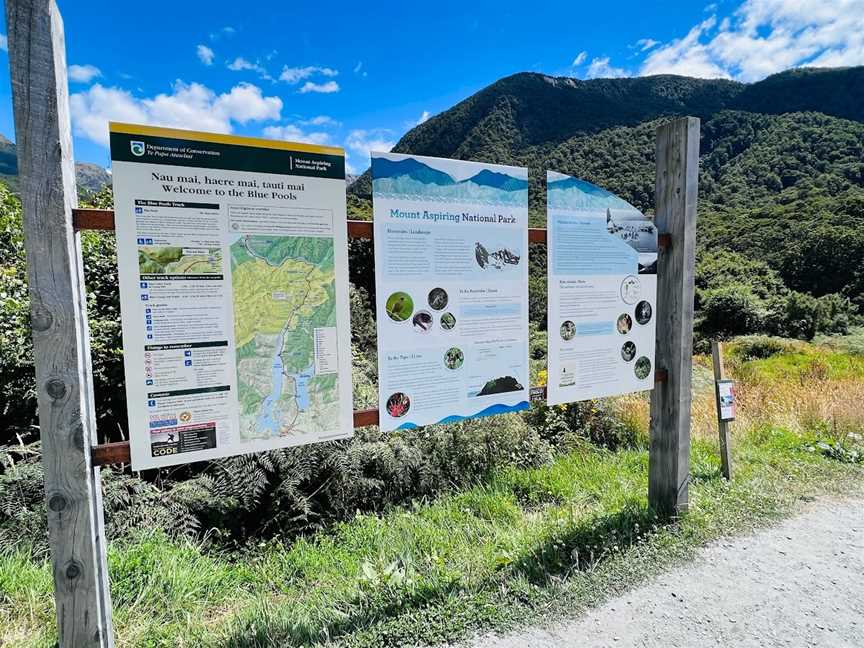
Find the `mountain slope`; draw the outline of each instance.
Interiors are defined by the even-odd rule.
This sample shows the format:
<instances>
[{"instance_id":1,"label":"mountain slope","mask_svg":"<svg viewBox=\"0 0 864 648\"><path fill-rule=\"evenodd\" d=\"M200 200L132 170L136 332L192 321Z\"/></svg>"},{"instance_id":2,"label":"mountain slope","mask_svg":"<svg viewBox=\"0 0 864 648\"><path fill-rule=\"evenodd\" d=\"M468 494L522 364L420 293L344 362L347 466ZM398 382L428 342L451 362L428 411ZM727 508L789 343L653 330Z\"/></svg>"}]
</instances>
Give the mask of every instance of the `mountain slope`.
<instances>
[{"instance_id":1,"label":"mountain slope","mask_svg":"<svg viewBox=\"0 0 864 648\"><path fill-rule=\"evenodd\" d=\"M79 193L84 194L96 193L105 186L111 184L111 175L102 167L95 164L83 162L76 162L76 180ZM13 193L18 193L18 174L16 145L5 137L0 134L0 181L5 182Z\"/></svg>"},{"instance_id":2,"label":"mountain slope","mask_svg":"<svg viewBox=\"0 0 864 648\"><path fill-rule=\"evenodd\" d=\"M529 204L533 226L545 224L545 173L547 169L583 178L614 192L645 211L653 211L655 129L668 118L689 114L702 118L698 243L701 257L713 251L733 251L759 263L767 262L789 287L818 296L840 291L864 308L864 67L837 69L800 69L781 73L754 84L664 76L624 79L575 80L525 72L504 78L406 133L393 151L527 166L529 170ZM350 189L352 215L369 214L370 178L368 170Z\"/></svg>"}]
</instances>

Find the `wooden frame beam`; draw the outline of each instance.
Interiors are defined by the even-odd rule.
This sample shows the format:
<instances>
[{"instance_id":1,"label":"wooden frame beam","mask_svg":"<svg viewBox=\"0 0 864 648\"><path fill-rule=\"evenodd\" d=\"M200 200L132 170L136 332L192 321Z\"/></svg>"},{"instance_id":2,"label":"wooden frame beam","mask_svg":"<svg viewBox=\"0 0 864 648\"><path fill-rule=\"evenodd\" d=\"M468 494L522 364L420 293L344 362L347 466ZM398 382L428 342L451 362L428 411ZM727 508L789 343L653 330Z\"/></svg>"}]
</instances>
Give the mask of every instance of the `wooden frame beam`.
<instances>
[{"instance_id":1,"label":"wooden frame beam","mask_svg":"<svg viewBox=\"0 0 864 648\"><path fill-rule=\"evenodd\" d=\"M651 409L649 465L649 505L661 516L677 515L686 511L689 504L692 346L694 307L694 278L700 123L698 118L686 117L667 122L657 129L656 148L656 225L662 236L668 235L667 244L660 249L658 260L657 319L655 365L666 369L667 379L651 392Z\"/></svg>"}]
</instances>

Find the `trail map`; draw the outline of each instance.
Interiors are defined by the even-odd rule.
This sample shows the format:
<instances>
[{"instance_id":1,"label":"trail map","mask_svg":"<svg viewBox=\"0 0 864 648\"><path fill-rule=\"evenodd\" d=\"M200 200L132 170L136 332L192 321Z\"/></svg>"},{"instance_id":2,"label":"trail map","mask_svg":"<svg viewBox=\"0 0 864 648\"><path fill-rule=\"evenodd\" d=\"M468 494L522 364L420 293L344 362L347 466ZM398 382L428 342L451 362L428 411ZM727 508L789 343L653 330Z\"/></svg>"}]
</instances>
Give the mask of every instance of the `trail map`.
<instances>
[{"instance_id":1,"label":"trail map","mask_svg":"<svg viewBox=\"0 0 864 648\"><path fill-rule=\"evenodd\" d=\"M323 374L316 365L315 348L316 331L336 326L335 277L332 239L311 237L243 236L231 245L238 393L240 408L240 437L245 440L323 432L338 413L338 387L335 370Z\"/></svg>"}]
</instances>

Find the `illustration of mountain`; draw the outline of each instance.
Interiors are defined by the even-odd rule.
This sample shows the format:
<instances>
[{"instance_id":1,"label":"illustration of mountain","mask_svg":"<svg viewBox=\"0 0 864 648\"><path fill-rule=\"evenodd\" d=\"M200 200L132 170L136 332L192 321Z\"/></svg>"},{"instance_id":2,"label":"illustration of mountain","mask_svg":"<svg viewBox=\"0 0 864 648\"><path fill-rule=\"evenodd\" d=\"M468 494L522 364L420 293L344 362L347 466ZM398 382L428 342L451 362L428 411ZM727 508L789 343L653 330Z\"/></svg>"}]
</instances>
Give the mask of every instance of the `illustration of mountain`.
<instances>
[{"instance_id":1,"label":"illustration of mountain","mask_svg":"<svg viewBox=\"0 0 864 648\"><path fill-rule=\"evenodd\" d=\"M484 170L472 177L461 181L461 183L473 183L479 186L485 186L506 191L516 191L527 190L528 186L527 180L516 178L505 174L484 169Z\"/></svg>"},{"instance_id":2,"label":"illustration of mountain","mask_svg":"<svg viewBox=\"0 0 864 648\"><path fill-rule=\"evenodd\" d=\"M438 200L445 202L467 202L492 205L524 205L527 200L528 184L527 180L516 178L506 174L485 169L468 179L458 182L450 175L413 158L394 161L381 157L375 157L372 161L374 190L385 196L397 196Z\"/></svg>"},{"instance_id":3,"label":"illustration of mountain","mask_svg":"<svg viewBox=\"0 0 864 648\"><path fill-rule=\"evenodd\" d=\"M481 396L519 391L524 389L517 379L511 376L505 376L489 380L477 394L477 396Z\"/></svg>"},{"instance_id":4,"label":"illustration of mountain","mask_svg":"<svg viewBox=\"0 0 864 648\"><path fill-rule=\"evenodd\" d=\"M586 181L573 177L549 172L547 178L547 200L550 208L567 209L592 210L614 208L620 210L627 210L639 214L638 210L623 199L605 189Z\"/></svg>"},{"instance_id":5,"label":"illustration of mountain","mask_svg":"<svg viewBox=\"0 0 864 648\"><path fill-rule=\"evenodd\" d=\"M425 184L431 184L444 186L456 184L449 174L435 169L413 158L395 161L384 158L377 157L372 160L374 177L378 179L393 178L409 178Z\"/></svg>"}]
</instances>

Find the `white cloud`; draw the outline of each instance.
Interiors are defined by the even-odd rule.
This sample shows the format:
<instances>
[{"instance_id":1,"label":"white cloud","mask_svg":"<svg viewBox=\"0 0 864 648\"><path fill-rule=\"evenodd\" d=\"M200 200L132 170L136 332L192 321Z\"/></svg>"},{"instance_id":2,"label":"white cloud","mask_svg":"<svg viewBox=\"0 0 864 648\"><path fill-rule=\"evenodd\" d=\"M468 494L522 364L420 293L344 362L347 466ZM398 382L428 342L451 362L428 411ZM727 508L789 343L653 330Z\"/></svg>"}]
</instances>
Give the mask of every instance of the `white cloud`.
<instances>
[{"instance_id":1,"label":"white cloud","mask_svg":"<svg viewBox=\"0 0 864 648\"><path fill-rule=\"evenodd\" d=\"M225 26L209 34L210 41L215 41L220 39L221 37L225 36L229 37L236 33L236 28L229 26Z\"/></svg>"},{"instance_id":2,"label":"white cloud","mask_svg":"<svg viewBox=\"0 0 864 648\"><path fill-rule=\"evenodd\" d=\"M329 81L322 84L308 81L299 89L299 93L304 94L312 92L315 93L325 93L323 94L335 93L340 90L340 86L334 81Z\"/></svg>"},{"instance_id":3,"label":"white cloud","mask_svg":"<svg viewBox=\"0 0 864 648\"><path fill-rule=\"evenodd\" d=\"M580 51L574 59L571 65L574 67L581 65L586 60L587 56L587 51Z\"/></svg>"},{"instance_id":4,"label":"white cloud","mask_svg":"<svg viewBox=\"0 0 864 648\"><path fill-rule=\"evenodd\" d=\"M640 51L644 52L651 49L660 44L660 41L655 40L650 38L639 39L636 43L636 47L638 47Z\"/></svg>"},{"instance_id":5,"label":"white cloud","mask_svg":"<svg viewBox=\"0 0 864 648\"><path fill-rule=\"evenodd\" d=\"M370 155L371 151L388 152L395 146L395 142L390 138L391 132L385 129L375 129L369 130L357 129L350 132L345 141L345 145L349 150L362 157L362 164L367 165L371 164Z\"/></svg>"},{"instance_id":6,"label":"white cloud","mask_svg":"<svg viewBox=\"0 0 864 648\"><path fill-rule=\"evenodd\" d=\"M307 120L302 120L297 123L304 125L320 126L337 127L341 126L341 122L338 121L327 115L319 115Z\"/></svg>"},{"instance_id":7,"label":"white cloud","mask_svg":"<svg viewBox=\"0 0 864 648\"><path fill-rule=\"evenodd\" d=\"M6 34L0 34L0 50L7 51L8 51L8 38Z\"/></svg>"},{"instance_id":8,"label":"white cloud","mask_svg":"<svg viewBox=\"0 0 864 648\"><path fill-rule=\"evenodd\" d=\"M617 78L629 76L626 70L612 66L610 62L610 58L608 57L593 58L586 73L586 78L592 79L595 78Z\"/></svg>"},{"instance_id":9,"label":"white cloud","mask_svg":"<svg viewBox=\"0 0 864 648\"><path fill-rule=\"evenodd\" d=\"M101 76L101 71L96 67L92 65L77 65L73 64L68 67L68 77L72 82L88 83L97 77Z\"/></svg>"},{"instance_id":10,"label":"white cloud","mask_svg":"<svg viewBox=\"0 0 864 648\"><path fill-rule=\"evenodd\" d=\"M242 57L238 56L234 60L227 63L226 66L229 70L236 71L255 71L262 79L269 80L273 80L266 69L258 62L252 62Z\"/></svg>"},{"instance_id":11,"label":"white cloud","mask_svg":"<svg viewBox=\"0 0 864 648\"><path fill-rule=\"evenodd\" d=\"M429 111L428 110L424 110L416 122L415 125L419 125L424 123L425 122L429 119L431 115Z\"/></svg>"},{"instance_id":12,"label":"white cloud","mask_svg":"<svg viewBox=\"0 0 864 648\"><path fill-rule=\"evenodd\" d=\"M203 44L199 44L196 49L197 56L201 62L205 65L209 66L213 63L215 56L214 51L209 47Z\"/></svg>"},{"instance_id":13,"label":"white cloud","mask_svg":"<svg viewBox=\"0 0 864 648\"><path fill-rule=\"evenodd\" d=\"M353 69L353 73L356 74L360 73L361 70L363 66L363 61L359 61Z\"/></svg>"},{"instance_id":14,"label":"white cloud","mask_svg":"<svg viewBox=\"0 0 864 648\"><path fill-rule=\"evenodd\" d=\"M327 67L312 66L300 67L289 67L285 65L278 79L291 84L295 84L314 75L319 75L327 77L334 77L338 75L338 70Z\"/></svg>"},{"instance_id":15,"label":"white cloud","mask_svg":"<svg viewBox=\"0 0 864 648\"><path fill-rule=\"evenodd\" d=\"M263 132L266 137L274 139L308 143L315 144L328 144L330 141L330 134L325 132L306 132L297 126L292 124L280 126L269 126L265 128Z\"/></svg>"},{"instance_id":16,"label":"white cloud","mask_svg":"<svg viewBox=\"0 0 864 648\"><path fill-rule=\"evenodd\" d=\"M713 28L716 23L716 18L712 16L690 30L684 38L675 40L655 50L646 58L640 71L641 75L662 74L675 74L707 78L729 78L730 74L715 61L707 45L700 42L700 37Z\"/></svg>"},{"instance_id":17,"label":"white cloud","mask_svg":"<svg viewBox=\"0 0 864 648\"><path fill-rule=\"evenodd\" d=\"M70 100L74 134L108 147L108 121L118 121L230 133L235 124L245 124L252 121L279 120L283 101L277 97L265 97L257 86L245 83L239 84L226 93L219 94L199 83L188 84L179 80L174 83L171 94L162 93L151 98L138 98L127 90L115 87L105 87L98 83L85 91L71 95Z\"/></svg>"},{"instance_id":18,"label":"white cloud","mask_svg":"<svg viewBox=\"0 0 864 648\"><path fill-rule=\"evenodd\" d=\"M791 67L806 66L847 66L864 64L864 0L745 0L731 16L723 19L718 27L714 15L691 29L685 37L669 42L654 50L643 63L640 74L675 73L706 77L729 77L744 81L754 81Z\"/></svg>"}]
</instances>

